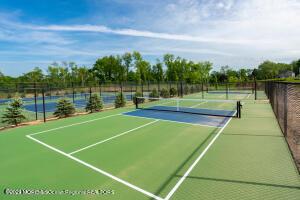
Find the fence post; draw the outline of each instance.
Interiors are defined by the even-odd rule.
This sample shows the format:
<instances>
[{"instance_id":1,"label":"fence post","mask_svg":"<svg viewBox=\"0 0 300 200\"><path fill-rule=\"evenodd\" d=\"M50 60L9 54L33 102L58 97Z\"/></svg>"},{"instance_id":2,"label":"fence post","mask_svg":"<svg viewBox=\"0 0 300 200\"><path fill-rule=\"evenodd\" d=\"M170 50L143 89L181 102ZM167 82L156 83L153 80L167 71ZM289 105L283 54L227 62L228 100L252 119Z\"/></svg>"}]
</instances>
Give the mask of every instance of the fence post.
<instances>
[{"instance_id":1,"label":"fence post","mask_svg":"<svg viewBox=\"0 0 300 200\"><path fill-rule=\"evenodd\" d=\"M286 138L287 134L287 123L288 107L288 96L287 98L288 94L288 87L289 87L287 83L285 83L284 86L284 104L283 102L284 106L284 134ZM282 82L281 84L283 84Z\"/></svg>"},{"instance_id":2,"label":"fence post","mask_svg":"<svg viewBox=\"0 0 300 200\"><path fill-rule=\"evenodd\" d=\"M255 96L255 100L257 100L257 83L255 79L254 82L254 88Z\"/></svg>"},{"instance_id":3,"label":"fence post","mask_svg":"<svg viewBox=\"0 0 300 200\"><path fill-rule=\"evenodd\" d=\"M92 91L92 87L90 85L89 90L89 96L91 99Z\"/></svg>"},{"instance_id":4,"label":"fence post","mask_svg":"<svg viewBox=\"0 0 300 200\"><path fill-rule=\"evenodd\" d=\"M144 96L144 95L143 92L144 94L143 87L143 81L141 84L142 96L143 98Z\"/></svg>"},{"instance_id":5,"label":"fence post","mask_svg":"<svg viewBox=\"0 0 300 200\"><path fill-rule=\"evenodd\" d=\"M130 84L130 88L131 96L131 100L133 100L133 87L131 82Z\"/></svg>"},{"instance_id":6,"label":"fence post","mask_svg":"<svg viewBox=\"0 0 300 200\"><path fill-rule=\"evenodd\" d=\"M158 85L158 94L160 94L160 83L159 79L157 83Z\"/></svg>"},{"instance_id":7,"label":"fence post","mask_svg":"<svg viewBox=\"0 0 300 200\"><path fill-rule=\"evenodd\" d=\"M226 97L227 101L229 97L229 87L228 83L229 85L228 81L226 84Z\"/></svg>"},{"instance_id":8,"label":"fence post","mask_svg":"<svg viewBox=\"0 0 300 200\"><path fill-rule=\"evenodd\" d=\"M42 89L42 93L43 107L43 119L45 123L46 121L46 114L45 101L44 86Z\"/></svg>"},{"instance_id":9,"label":"fence post","mask_svg":"<svg viewBox=\"0 0 300 200\"><path fill-rule=\"evenodd\" d=\"M37 109L37 96L36 83L34 83L34 94L35 108L35 114L36 120L38 120Z\"/></svg>"},{"instance_id":10,"label":"fence post","mask_svg":"<svg viewBox=\"0 0 300 200\"><path fill-rule=\"evenodd\" d=\"M183 97L183 82L181 80L180 85L180 96Z\"/></svg>"},{"instance_id":11,"label":"fence post","mask_svg":"<svg viewBox=\"0 0 300 200\"><path fill-rule=\"evenodd\" d=\"M101 98L102 94L100 93L102 93L101 86L101 81L99 81L99 93Z\"/></svg>"},{"instance_id":12,"label":"fence post","mask_svg":"<svg viewBox=\"0 0 300 200\"><path fill-rule=\"evenodd\" d=\"M74 87L74 83L73 82L71 83L72 87L72 95L73 103L75 103L75 94Z\"/></svg>"},{"instance_id":13,"label":"fence post","mask_svg":"<svg viewBox=\"0 0 300 200\"><path fill-rule=\"evenodd\" d=\"M204 99L204 85L202 80L201 85L202 95L202 99Z\"/></svg>"}]
</instances>

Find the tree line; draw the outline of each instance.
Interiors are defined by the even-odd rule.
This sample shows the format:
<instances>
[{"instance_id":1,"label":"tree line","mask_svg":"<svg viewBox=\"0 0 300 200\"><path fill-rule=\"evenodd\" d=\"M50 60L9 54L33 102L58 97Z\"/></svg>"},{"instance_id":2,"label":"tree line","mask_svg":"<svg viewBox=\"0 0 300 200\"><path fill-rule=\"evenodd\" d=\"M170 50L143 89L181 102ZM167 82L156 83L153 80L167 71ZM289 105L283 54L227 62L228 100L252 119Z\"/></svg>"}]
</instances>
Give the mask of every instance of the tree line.
<instances>
[{"instance_id":1,"label":"tree line","mask_svg":"<svg viewBox=\"0 0 300 200\"><path fill-rule=\"evenodd\" d=\"M294 61L289 64L283 63L278 63L270 61L265 61L256 68L245 67L237 70L229 66L222 66L219 71L213 70L213 65L210 61L196 62L177 56L170 54L165 54L162 60L157 59L152 65L149 61L145 60L139 52L136 51L131 53L125 53L122 55L115 55L105 56L97 59L92 67L83 66L79 66L74 62L52 63L45 72L40 67L35 67L33 70L16 77L7 76L0 72L0 83L31 82L56 83L63 86L71 82L75 82L83 86L88 82L107 83L115 82L113 83L133 82L138 84L145 83L152 81L158 82L173 81L182 81L188 83L197 83L235 82L243 82L250 81L254 79L260 80L277 78L279 74L285 71L292 71L299 76L300 63L300 59Z\"/></svg>"}]
</instances>

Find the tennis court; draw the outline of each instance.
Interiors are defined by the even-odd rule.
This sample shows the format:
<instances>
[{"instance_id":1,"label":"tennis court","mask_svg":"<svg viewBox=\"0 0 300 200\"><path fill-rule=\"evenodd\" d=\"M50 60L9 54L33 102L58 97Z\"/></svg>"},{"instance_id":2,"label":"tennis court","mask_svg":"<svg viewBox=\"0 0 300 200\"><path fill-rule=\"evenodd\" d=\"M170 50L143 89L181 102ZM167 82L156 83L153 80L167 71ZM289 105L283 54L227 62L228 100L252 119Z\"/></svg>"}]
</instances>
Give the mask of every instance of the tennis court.
<instances>
[{"instance_id":1,"label":"tennis court","mask_svg":"<svg viewBox=\"0 0 300 200\"><path fill-rule=\"evenodd\" d=\"M94 189L113 190L113 194L91 195L70 195L56 196L50 195L36 196L42 199L64 198L80 199L188 199L299 199L300 193L300 178L285 141L274 117L269 103L252 101L242 102L242 108L238 106L238 101L226 101L196 100L191 99L194 95L186 99L169 99L165 100L144 98L144 100L137 108L131 107L55 121L36 126L30 126L4 131L0 133L1 158L5 161L0 166L0 189L11 188L43 189L75 191L85 189ZM1 199L12 199L16 196L4 195L0 193ZM29 199L33 197L24 195L19 199Z\"/></svg>"}]
</instances>

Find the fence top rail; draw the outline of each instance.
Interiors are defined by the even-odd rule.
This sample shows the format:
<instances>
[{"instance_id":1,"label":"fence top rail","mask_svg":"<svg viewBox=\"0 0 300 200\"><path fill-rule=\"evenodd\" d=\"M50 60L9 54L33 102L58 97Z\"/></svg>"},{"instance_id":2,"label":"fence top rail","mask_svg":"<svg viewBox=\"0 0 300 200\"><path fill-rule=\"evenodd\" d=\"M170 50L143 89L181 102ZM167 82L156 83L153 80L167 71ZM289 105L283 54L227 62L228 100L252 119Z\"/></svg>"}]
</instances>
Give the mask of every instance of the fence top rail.
<instances>
[{"instance_id":1,"label":"fence top rail","mask_svg":"<svg viewBox=\"0 0 300 200\"><path fill-rule=\"evenodd\" d=\"M295 82L288 81L290 82L286 81L265 81L268 82L274 83L287 84L291 84L300 85L300 80L298 83L297 81Z\"/></svg>"}]
</instances>

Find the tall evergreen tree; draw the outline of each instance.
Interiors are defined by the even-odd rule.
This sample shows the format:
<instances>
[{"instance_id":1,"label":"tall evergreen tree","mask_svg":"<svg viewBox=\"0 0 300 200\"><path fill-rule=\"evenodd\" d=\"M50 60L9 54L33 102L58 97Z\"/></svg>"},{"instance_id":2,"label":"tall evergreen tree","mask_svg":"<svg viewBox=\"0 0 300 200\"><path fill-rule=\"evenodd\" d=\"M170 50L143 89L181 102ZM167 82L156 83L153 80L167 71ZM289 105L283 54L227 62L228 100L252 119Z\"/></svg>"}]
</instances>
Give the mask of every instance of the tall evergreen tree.
<instances>
[{"instance_id":1,"label":"tall evergreen tree","mask_svg":"<svg viewBox=\"0 0 300 200\"><path fill-rule=\"evenodd\" d=\"M115 104L115 108L125 107L124 106L126 105L126 101L125 97L123 93L119 93L116 95Z\"/></svg>"},{"instance_id":2,"label":"tall evergreen tree","mask_svg":"<svg viewBox=\"0 0 300 200\"><path fill-rule=\"evenodd\" d=\"M17 126L26 118L22 113L22 109L23 103L21 99L14 99L9 105L6 109L5 112L2 117L2 122Z\"/></svg>"},{"instance_id":3,"label":"tall evergreen tree","mask_svg":"<svg viewBox=\"0 0 300 200\"><path fill-rule=\"evenodd\" d=\"M57 103L55 112L53 113L54 115L55 116L60 118L67 117L75 113L75 109L73 103L67 99L63 98L61 99L59 99Z\"/></svg>"},{"instance_id":4,"label":"tall evergreen tree","mask_svg":"<svg viewBox=\"0 0 300 200\"><path fill-rule=\"evenodd\" d=\"M92 113L96 111L100 111L103 107L103 104L101 99L97 94L93 94L89 99L86 106L86 111L88 111Z\"/></svg>"}]
</instances>

